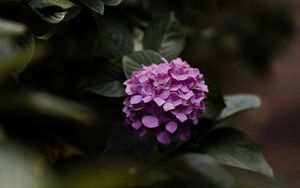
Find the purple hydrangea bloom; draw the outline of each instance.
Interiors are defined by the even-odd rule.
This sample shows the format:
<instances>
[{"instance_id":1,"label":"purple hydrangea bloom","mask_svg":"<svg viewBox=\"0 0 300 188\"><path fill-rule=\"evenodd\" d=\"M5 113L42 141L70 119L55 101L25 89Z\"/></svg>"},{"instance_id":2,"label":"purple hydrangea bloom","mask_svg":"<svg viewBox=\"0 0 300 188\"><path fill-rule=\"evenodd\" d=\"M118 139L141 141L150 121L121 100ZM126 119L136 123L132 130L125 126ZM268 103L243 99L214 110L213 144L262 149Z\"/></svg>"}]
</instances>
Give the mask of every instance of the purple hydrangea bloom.
<instances>
[{"instance_id":1,"label":"purple hydrangea bloom","mask_svg":"<svg viewBox=\"0 0 300 188\"><path fill-rule=\"evenodd\" d=\"M203 79L203 76L198 69L190 67L186 62L179 58L178 58L168 62L164 58L161 64L154 64L147 66L143 66L142 70L135 71L131 74L131 78L124 82L126 89L126 98L124 102L124 107L123 111L126 115L125 125L139 131L142 137L150 131L154 132L158 141L163 144L170 144L174 138L184 141L189 140L192 125L196 125L201 114L204 112L205 108L204 100L208 91L208 88Z\"/></svg>"}]
</instances>

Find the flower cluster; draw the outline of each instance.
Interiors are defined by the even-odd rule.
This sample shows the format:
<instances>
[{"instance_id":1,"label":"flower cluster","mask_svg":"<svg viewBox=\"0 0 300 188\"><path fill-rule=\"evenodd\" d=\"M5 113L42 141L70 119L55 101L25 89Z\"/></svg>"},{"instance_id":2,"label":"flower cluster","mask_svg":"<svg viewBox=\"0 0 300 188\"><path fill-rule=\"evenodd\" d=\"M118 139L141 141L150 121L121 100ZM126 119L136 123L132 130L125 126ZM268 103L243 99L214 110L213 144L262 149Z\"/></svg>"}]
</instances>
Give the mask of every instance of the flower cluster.
<instances>
[{"instance_id":1,"label":"flower cluster","mask_svg":"<svg viewBox=\"0 0 300 188\"><path fill-rule=\"evenodd\" d=\"M180 140L185 141L189 139L191 132L191 126L197 124L200 115L204 112L205 108L204 100L208 91L208 88L203 79L203 75L195 68L191 68L186 62L179 58L178 58L168 62L164 58L161 64L154 64L147 66L143 66L142 70L136 71L131 74L131 78L124 82L126 89L126 98L124 102L124 107L123 111L126 115L125 125L131 127L139 131L141 136L144 136L148 131L153 131L158 141L163 144L170 144L172 140L177 138Z\"/></svg>"}]
</instances>

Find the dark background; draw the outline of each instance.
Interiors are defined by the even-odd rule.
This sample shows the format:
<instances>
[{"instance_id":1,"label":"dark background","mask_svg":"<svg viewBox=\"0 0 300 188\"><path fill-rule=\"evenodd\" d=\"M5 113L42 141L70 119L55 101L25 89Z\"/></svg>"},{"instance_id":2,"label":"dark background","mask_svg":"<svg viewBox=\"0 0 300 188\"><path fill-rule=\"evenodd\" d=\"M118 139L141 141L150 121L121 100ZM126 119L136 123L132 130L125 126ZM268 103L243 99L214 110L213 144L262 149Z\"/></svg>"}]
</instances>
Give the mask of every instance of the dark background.
<instances>
[{"instance_id":1,"label":"dark background","mask_svg":"<svg viewBox=\"0 0 300 188\"><path fill-rule=\"evenodd\" d=\"M221 64L214 66L214 70L219 77L216 79L225 94L238 93L256 93L262 98L262 108L237 116L234 120L238 127L253 135L260 144L267 158L274 170L275 176L284 188L297 188L300 184L300 161L299 163L300 151L299 147L300 141L300 109L300 89L299 85L300 75L300 40L299 36L300 16L300 2L297 0L284 0L283 2L288 5L295 19L297 29L295 35L288 46L286 52L273 58L268 73L263 76L258 76L256 72L250 69L244 64L239 63Z\"/></svg>"}]
</instances>

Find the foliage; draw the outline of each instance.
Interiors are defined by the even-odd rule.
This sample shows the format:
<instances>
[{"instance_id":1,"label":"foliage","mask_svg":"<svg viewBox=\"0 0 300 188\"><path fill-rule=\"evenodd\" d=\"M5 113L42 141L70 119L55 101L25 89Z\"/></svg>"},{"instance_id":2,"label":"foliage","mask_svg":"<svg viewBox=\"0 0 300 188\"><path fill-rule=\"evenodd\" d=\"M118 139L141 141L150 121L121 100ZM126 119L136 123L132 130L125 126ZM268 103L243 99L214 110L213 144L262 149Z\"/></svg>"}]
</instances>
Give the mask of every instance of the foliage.
<instances>
[{"instance_id":1,"label":"foliage","mask_svg":"<svg viewBox=\"0 0 300 188\"><path fill-rule=\"evenodd\" d=\"M272 55L291 33L293 28L290 17L283 6L269 2L263 4L259 1L171 0L162 1L152 0L141 1L136 0L52 0L5 0L0 2L0 141L0 186L4 188L49 187L85 187L89 188L110 187L199 187L222 188L253 187L275 187L272 170L264 158L259 147L252 138L232 127L222 127L216 126L237 113L261 106L258 96L245 94L223 96L217 88L207 79L210 91L206 102L207 110L193 131L191 140L183 143L174 143L168 146L160 145L150 138L141 138L134 132L124 127L124 118L122 112L124 89L123 83L130 74L142 66L160 62L161 56L170 59L182 56L197 67L214 61L221 62L225 60L252 61L251 65L255 67L265 67ZM267 19L275 15L278 21L275 26L272 19ZM262 30L258 36L256 30Z\"/></svg>"}]
</instances>

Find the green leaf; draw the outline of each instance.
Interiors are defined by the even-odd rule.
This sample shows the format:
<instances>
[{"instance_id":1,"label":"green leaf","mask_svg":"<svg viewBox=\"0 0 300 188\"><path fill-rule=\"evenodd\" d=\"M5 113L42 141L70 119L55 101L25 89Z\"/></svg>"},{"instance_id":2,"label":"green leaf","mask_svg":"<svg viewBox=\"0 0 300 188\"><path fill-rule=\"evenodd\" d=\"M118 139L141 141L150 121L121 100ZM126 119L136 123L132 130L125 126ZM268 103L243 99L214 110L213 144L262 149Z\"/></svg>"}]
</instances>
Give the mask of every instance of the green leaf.
<instances>
[{"instance_id":1,"label":"green leaf","mask_svg":"<svg viewBox=\"0 0 300 188\"><path fill-rule=\"evenodd\" d=\"M70 20L77 16L80 12L81 11L81 7L77 6L72 6L74 7L69 8L66 15L65 16L63 20L63 22L69 21Z\"/></svg>"},{"instance_id":2,"label":"green leaf","mask_svg":"<svg viewBox=\"0 0 300 188\"><path fill-rule=\"evenodd\" d=\"M34 51L35 41L33 34L30 32L25 33L26 29L25 25L16 23L12 21L6 20L0 24L0 80L12 75L17 78L19 73L21 73L31 60Z\"/></svg>"},{"instance_id":3,"label":"green leaf","mask_svg":"<svg viewBox=\"0 0 300 188\"><path fill-rule=\"evenodd\" d=\"M119 81L115 80L117 81L112 81L104 83L100 83L96 85L87 87L86 90L87 90L93 93L108 97L123 97L125 94L124 87L121 81Z\"/></svg>"},{"instance_id":4,"label":"green leaf","mask_svg":"<svg viewBox=\"0 0 300 188\"><path fill-rule=\"evenodd\" d=\"M44 115L61 118L65 118L89 125L93 125L96 119L94 111L87 107L79 103L51 95L47 93L39 92L32 92L28 93L23 93L21 96L17 94L15 101L17 101L18 108L24 108L24 107L28 110L30 110L38 113Z\"/></svg>"},{"instance_id":5,"label":"green leaf","mask_svg":"<svg viewBox=\"0 0 300 188\"><path fill-rule=\"evenodd\" d=\"M238 94L234 95L228 95L224 97L226 106L223 110L219 117L216 119L219 121L221 121L230 117L238 113L255 108L259 108L261 104L260 98L259 97L255 95L241 94Z\"/></svg>"},{"instance_id":6,"label":"green leaf","mask_svg":"<svg viewBox=\"0 0 300 188\"><path fill-rule=\"evenodd\" d=\"M142 69L142 65L146 65L145 66L153 64L159 64L161 61L161 55L151 50L143 50L145 51L140 51L132 53L133 54L125 55L123 58L123 70L125 74L126 77L129 78L132 72L138 70Z\"/></svg>"},{"instance_id":7,"label":"green leaf","mask_svg":"<svg viewBox=\"0 0 300 188\"><path fill-rule=\"evenodd\" d=\"M78 16L71 22L72 26L72 32L81 49L89 56L94 57L98 57L110 60L119 59L124 55L133 52L133 38L132 34L130 30L124 23L120 21L115 19L93 14L89 11L81 11L80 15Z\"/></svg>"},{"instance_id":8,"label":"green leaf","mask_svg":"<svg viewBox=\"0 0 300 188\"><path fill-rule=\"evenodd\" d=\"M28 4L35 12L37 14L44 20L49 23L54 24L58 23L64 20L65 18L68 14L68 9L69 9L76 5L74 4L68 0L30 0L28 3Z\"/></svg>"},{"instance_id":9,"label":"green leaf","mask_svg":"<svg viewBox=\"0 0 300 188\"><path fill-rule=\"evenodd\" d=\"M179 56L183 49L184 49L185 43L185 39L178 22L174 15L174 13L171 13L155 19L154 19L149 25L145 32L144 37L143 46L144 44L144 49L150 49L159 52L164 57L169 60L173 59Z\"/></svg>"},{"instance_id":10,"label":"green leaf","mask_svg":"<svg viewBox=\"0 0 300 188\"><path fill-rule=\"evenodd\" d=\"M102 61L96 58L95 61L87 66L89 70L87 71L86 75L85 75L80 87L86 90L96 94L108 97L121 97L125 95L124 87L122 83L123 83L124 77L122 69L122 64L120 60L107 61L103 60Z\"/></svg>"},{"instance_id":11,"label":"green leaf","mask_svg":"<svg viewBox=\"0 0 300 188\"><path fill-rule=\"evenodd\" d=\"M244 133L236 129L232 128L219 128L221 129L216 129L207 135L204 139L202 145L205 153L206 153L218 161L224 164L257 172L271 177L273 176L273 172L271 168L264 158L262 153L259 147L253 139L248 136Z\"/></svg>"},{"instance_id":12,"label":"green leaf","mask_svg":"<svg viewBox=\"0 0 300 188\"><path fill-rule=\"evenodd\" d=\"M1 165L0 172L0 187L3 188L46 188L49 184L49 179L51 175L48 170L45 162L42 158L42 156L40 156L27 149L23 146L17 146L12 144L2 143L0 146L0 167Z\"/></svg>"},{"instance_id":13,"label":"green leaf","mask_svg":"<svg viewBox=\"0 0 300 188\"><path fill-rule=\"evenodd\" d=\"M101 17L96 20L97 28L97 36L93 39L97 42L96 46L96 50L94 54L94 56L107 58L108 59L115 59L120 58L126 54L131 53L132 53L133 49L133 37L130 30L120 21L118 21L113 19L105 18L101 18Z\"/></svg>"},{"instance_id":14,"label":"green leaf","mask_svg":"<svg viewBox=\"0 0 300 188\"><path fill-rule=\"evenodd\" d=\"M37 9L41 9L51 6L57 6L63 9L67 9L73 7L74 5L71 1L67 0L29 0L28 4L32 7Z\"/></svg>"},{"instance_id":15,"label":"green leaf","mask_svg":"<svg viewBox=\"0 0 300 188\"><path fill-rule=\"evenodd\" d=\"M121 0L102 0L105 5L114 6L118 5L123 1Z\"/></svg>"},{"instance_id":16,"label":"green leaf","mask_svg":"<svg viewBox=\"0 0 300 188\"><path fill-rule=\"evenodd\" d=\"M14 36L24 34L26 30L26 26L23 24L10 20L8 20L0 18L0 37L7 36Z\"/></svg>"},{"instance_id":17,"label":"green leaf","mask_svg":"<svg viewBox=\"0 0 300 188\"><path fill-rule=\"evenodd\" d=\"M171 163L167 163L168 167L167 169L168 173L173 175L177 181L183 181L185 187L195 187L196 184L199 187L222 188L231 188L233 183L233 179L231 177L222 167L218 162L213 159L209 156L204 154L197 154L191 153L193 154L185 154L174 159Z\"/></svg>"},{"instance_id":18,"label":"green leaf","mask_svg":"<svg viewBox=\"0 0 300 188\"><path fill-rule=\"evenodd\" d=\"M13 47L10 40L0 38L0 81L1 81L8 77L13 75L16 79L19 73L24 69L28 62L28 57L30 56L26 51L16 50L14 46Z\"/></svg>"},{"instance_id":19,"label":"green leaf","mask_svg":"<svg viewBox=\"0 0 300 188\"><path fill-rule=\"evenodd\" d=\"M122 154L116 155L102 155L97 158L93 164L89 162L84 164L81 163L76 165L72 164L72 168L65 170L66 174L61 174L60 178L61 186L59 187L82 188L112 188L131 187L132 181L139 171L144 166L137 164L137 162L131 159Z\"/></svg>"},{"instance_id":20,"label":"green leaf","mask_svg":"<svg viewBox=\"0 0 300 188\"><path fill-rule=\"evenodd\" d=\"M213 120L217 118L225 107L225 104L222 93L219 91L215 85L209 82L207 82L208 87L209 91L207 95L207 99L205 100L206 110L202 116L202 118Z\"/></svg>"},{"instance_id":21,"label":"green leaf","mask_svg":"<svg viewBox=\"0 0 300 188\"><path fill-rule=\"evenodd\" d=\"M22 61L19 62L17 67L16 68L12 73L16 80L18 80L18 76L26 67L30 62L34 54L35 48L35 40L33 35L31 32L27 32L26 34L22 36L17 38L16 42L16 44L17 42L15 51L20 54L23 54Z\"/></svg>"},{"instance_id":22,"label":"green leaf","mask_svg":"<svg viewBox=\"0 0 300 188\"><path fill-rule=\"evenodd\" d=\"M240 168L238 168L226 165L223 165L223 166L226 170L234 179L234 186L231 188L279 188L279 187L273 178L263 175L259 173Z\"/></svg>"},{"instance_id":23,"label":"green leaf","mask_svg":"<svg viewBox=\"0 0 300 188\"><path fill-rule=\"evenodd\" d=\"M77 17L70 22L72 35L73 35L81 50L87 54L89 56L93 56L94 53L95 55L96 48L98 44L98 40L97 40L99 29L98 29L95 17L92 13L91 11L86 11L88 10L83 9Z\"/></svg>"},{"instance_id":24,"label":"green leaf","mask_svg":"<svg viewBox=\"0 0 300 188\"><path fill-rule=\"evenodd\" d=\"M102 16L104 13L104 3L100 0L81 0L82 3L89 8L97 13L101 14Z\"/></svg>"}]
</instances>

